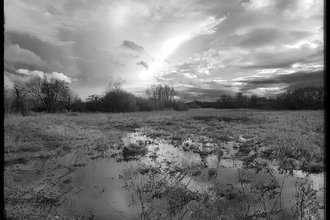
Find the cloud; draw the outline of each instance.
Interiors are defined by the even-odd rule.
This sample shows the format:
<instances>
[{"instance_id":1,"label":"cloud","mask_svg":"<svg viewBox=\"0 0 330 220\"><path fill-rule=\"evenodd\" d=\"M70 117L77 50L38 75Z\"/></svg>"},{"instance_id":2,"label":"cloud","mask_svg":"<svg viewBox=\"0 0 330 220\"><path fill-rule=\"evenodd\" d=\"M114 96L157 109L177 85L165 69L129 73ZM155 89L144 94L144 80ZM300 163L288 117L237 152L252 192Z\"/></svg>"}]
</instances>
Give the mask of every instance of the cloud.
<instances>
[{"instance_id":1,"label":"cloud","mask_svg":"<svg viewBox=\"0 0 330 220\"><path fill-rule=\"evenodd\" d=\"M288 5L278 6L280 9L273 10L269 13L263 14L262 10L254 11L248 11L244 10L244 7L239 7L233 3L232 3L235 7L227 11L230 13L223 22L216 26L214 34L206 35L200 35L187 44L184 48L184 50L189 50L190 53L203 51L212 48L221 49L223 50L231 46L237 46L246 47L253 50L258 49L254 46L272 46L295 43L304 40L311 41L315 38L323 38L322 34L317 34L316 36L317 29L323 22L322 18L311 18L317 14L323 15L322 7L317 4L310 8L311 9L315 10L312 14L308 13L292 15L292 9L295 12L300 12L300 7L292 7L286 15L281 13L291 7ZM245 1L252 5L258 5L268 7L277 7L277 2L277 1ZM221 10L222 4L218 6L214 5L214 7ZM300 3L299 5L305 6L305 3ZM283 1L286 2L295 2L293 1ZM272 2L276 2L276 4L272 4ZM278 2L283 2L282 0Z\"/></svg>"},{"instance_id":2,"label":"cloud","mask_svg":"<svg viewBox=\"0 0 330 220\"><path fill-rule=\"evenodd\" d=\"M186 73L177 73L173 72L163 77L157 77L157 80L159 83L170 84L176 87L196 87L200 88L211 89L228 88L230 86L227 86L228 84L227 80L224 80L218 77L212 77L209 79L197 78L197 76L192 74Z\"/></svg>"},{"instance_id":3,"label":"cloud","mask_svg":"<svg viewBox=\"0 0 330 220\"><path fill-rule=\"evenodd\" d=\"M153 37L153 35L148 33L144 33L141 35L148 37Z\"/></svg>"},{"instance_id":4,"label":"cloud","mask_svg":"<svg viewBox=\"0 0 330 220\"><path fill-rule=\"evenodd\" d=\"M215 101L219 99L221 95L226 94L232 95L235 94L231 91L227 89L208 89L196 87L189 87L183 88L185 87L181 87L179 88L177 87L175 88L178 96L185 99L187 101L192 101L196 100L201 101Z\"/></svg>"},{"instance_id":5,"label":"cloud","mask_svg":"<svg viewBox=\"0 0 330 220\"><path fill-rule=\"evenodd\" d=\"M215 60L217 59L212 60L207 57L199 56L195 56L197 57L192 57L186 60L186 62L180 63L179 63L173 67L172 71L175 70L175 72L180 73L187 73L191 74L195 76L204 77L209 75L213 72L217 70L218 67L219 69L219 63Z\"/></svg>"},{"instance_id":6,"label":"cloud","mask_svg":"<svg viewBox=\"0 0 330 220\"><path fill-rule=\"evenodd\" d=\"M278 51L262 52L252 53L240 60L239 66L246 68L284 68L291 67L292 64L303 61L307 59L316 52L315 48L311 47L309 43L305 43L296 48L284 47L283 46L282 51Z\"/></svg>"},{"instance_id":7,"label":"cloud","mask_svg":"<svg viewBox=\"0 0 330 220\"><path fill-rule=\"evenodd\" d=\"M123 44L121 46L125 48L133 50L139 52L145 52L144 48L141 46L137 44L133 41L124 40Z\"/></svg>"},{"instance_id":8,"label":"cloud","mask_svg":"<svg viewBox=\"0 0 330 220\"><path fill-rule=\"evenodd\" d=\"M5 49L4 57L5 61L10 62L20 62L34 64L41 66L43 66L45 65L45 61L42 60L41 57L38 56L34 53L29 50L25 49L22 49L19 45L15 44L14 45L6 46Z\"/></svg>"},{"instance_id":9,"label":"cloud","mask_svg":"<svg viewBox=\"0 0 330 220\"><path fill-rule=\"evenodd\" d=\"M284 85L283 89L288 90L294 90L303 87L324 85L324 70L319 70L317 71L307 72L303 71L286 74L282 74L274 76L268 77L248 77L234 80L238 82L244 83L243 90L248 90L254 88L260 88L275 87L280 85Z\"/></svg>"},{"instance_id":10,"label":"cloud","mask_svg":"<svg viewBox=\"0 0 330 220\"><path fill-rule=\"evenodd\" d=\"M37 4L29 3L22 0L15 1L5 1L4 3L6 20L6 32L22 33L29 34L36 37L44 42L59 46L62 46L75 44L75 41L71 40L64 40L59 37L62 30L77 31L83 29L90 29L89 23L92 19L88 12L89 11L82 11L79 17L75 16L65 11L62 6L63 2L41 2Z\"/></svg>"},{"instance_id":11,"label":"cloud","mask_svg":"<svg viewBox=\"0 0 330 220\"><path fill-rule=\"evenodd\" d=\"M113 64L118 67L125 67L125 64L124 64L119 61L114 61Z\"/></svg>"},{"instance_id":12,"label":"cloud","mask_svg":"<svg viewBox=\"0 0 330 220\"><path fill-rule=\"evenodd\" d=\"M197 78L197 76L193 74L188 73L184 73L182 74L188 78L192 79Z\"/></svg>"},{"instance_id":13,"label":"cloud","mask_svg":"<svg viewBox=\"0 0 330 220\"><path fill-rule=\"evenodd\" d=\"M8 75L12 75L9 73L10 72L4 71L4 87L7 88L12 88L14 84L13 82L14 80L9 78Z\"/></svg>"},{"instance_id":14,"label":"cloud","mask_svg":"<svg viewBox=\"0 0 330 220\"><path fill-rule=\"evenodd\" d=\"M285 11L289 10L293 11L293 10L297 9L299 1L300 0L293 0L289 1L283 0L278 0L276 6L275 4L276 9L280 10L281 11Z\"/></svg>"},{"instance_id":15,"label":"cloud","mask_svg":"<svg viewBox=\"0 0 330 220\"><path fill-rule=\"evenodd\" d=\"M140 65L146 68L146 70L148 70L148 66L146 62L142 61L141 61L136 64L139 65Z\"/></svg>"},{"instance_id":16,"label":"cloud","mask_svg":"<svg viewBox=\"0 0 330 220\"><path fill-rule=\"evenodd\" d=\"M272 9L275 5L276 2L272 0L249 0L251 1L243 2L242 5L244 7L248 10L263 10Z\"/></svg>"},{"instance_id":17,"label":"cloud","mask_svg":"<svg viewBox=\"0 0 330 220\"><path fill-rule=\"evenodd\" d=\"M322 49L313 54L308 57L304 62L305 63L310 63L315 65L318 64L323 64L324 60L324 49Z\"/></svg>"},{"instance_id":18,"label":"cloud","mask_svg":"<svg viewBox=\"0 0 330 220\"><path fill-rule=\"evenodd\" d=\"M141 57L140 56L139 54L135 55L131 54L132 53L127 54L123 53L118 54L126 58L136 59Z\"/></svg>"},{"instance_id":19,"label":"cloud","mask_svg":"<svg viewBox=\"0 0 330 220\"><path fill-rule=\"evenodd\" d=\"M240 0L236 1L220 0L172 0L168 1L136 0L122 1L118 0L72 1L65 0L55 1L28 2L21 0L14 1L5 1L6 27L5 36L10 44L5 44L8 50L5 55L5 71L12 72L18 69L23 69L51 74L58 73L59 78L64 71L66 76L80 79L70 86L87 95L104 89L109 74L119 75L127 80L128 88L141 88L148 83L155 83L157 78L182 88L223 89L229 92L248 91L279 91L285 87L298 86L292 83L258 84L247 80L275 79L279 73L306 72L314 72L324 68L323 42L324 22L323 0ZM247 82L233 81L239 72L242 80ZM208 96L202 91L198 91L201 96ZM190 91L197 96L197 91Z\"/></svg>"},{"instance_id":20,"label":"cloud","mask_svg":"<svg viewBox=\"0 0 330 220\"><path fill-rule=\"evenodd\" d=\"M50 77L51 78L52 78L65 81L65 82L70 83L72 82L71 78L63 74L63 73L54 72L52 73L46 73L45 75Z\"/></svg>"},{"instance_id":21,"label":"cloud","mask_svg":"<svg viewBox=\"0 0 330 220\"><path fill-rule=\"evenodd\" d=\"M306 39L313 34L311 31L293 30L283 30L278 28L270 27L263 27L257 28L251 30L244 34L237 34L228 36L226 40L226 45L233 45L242 47L247 48L264 47L262 46L277 45L279 46L284 45L289 45Z\"/></svg>"},{"instance_id":22,"label":"cloud","mask_svg":"<svg viewBox=\"0 0 330 220\"><path fill-rule=\"evenodd\" d=\"M54 72L50 73L46 73L42 71L36 71L38 70L31 71L27 69L18 69L16 72L24 75L28 77L35 76L37 76L41 78L53 79L51 78L64 81L68 83L72 83L72 79L64 74L62 73Z\"/></svg>"},{"instance_id":23,"label":"cloud","mask_svg":"<svg viewBox=\"0 0 330 220\"><path fill-rule=\"evenodd\" d=\"M80 57L72 56L68 56L65 58L73 59L74 60L78 60L84 62L88 62L89 64L90 61L86 59Z\"/></svg>"},{"instance_id":24,"label":"cloud","mask_svg":"<svg viewBox=\"0 0 330 220\"><path fill-rule=\"evenodd\" d=\"M66 56L67 56L66 50L71 49L70 47L58 46L53 45L40 40L40 39L33 35L31 35L26 33L18 32L20 33L8 32L10 33L6 33L6 39L10 40L13 45L17 44L20 48L28 50L34 53L38 56L41 57L42 60L47 61L54 61L52 60L58 61L62 59Z\"/></svg>"}]
</instances>

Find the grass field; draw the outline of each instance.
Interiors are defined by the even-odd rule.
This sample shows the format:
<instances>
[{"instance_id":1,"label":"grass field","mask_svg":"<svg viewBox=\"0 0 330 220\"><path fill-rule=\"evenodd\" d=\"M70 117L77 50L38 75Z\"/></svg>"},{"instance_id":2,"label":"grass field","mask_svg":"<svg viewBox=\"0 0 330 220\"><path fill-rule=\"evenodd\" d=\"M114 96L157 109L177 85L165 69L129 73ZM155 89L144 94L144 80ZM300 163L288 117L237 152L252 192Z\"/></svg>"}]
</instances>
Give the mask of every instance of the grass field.
<instances>
[{"instance_id":1,"label":"grass field","mask_svg":"<svg viewBox=\"0 0 330 220\"><path fill-rule=\"evenodd\" d=\"M222 151L215 146L225 142L239 142L239 158L249 168L257 166L256 157L261 155L263 160L272 161L281 172L297 170L312 174L324 173L324 111L279 111L245 110L192 109L186 112L166 111L154 112L120 113L116 114L94 113L37 114L26 117L13 115L5 116L4 125L4 150L5 154L4 195L7 219L93 219L93 215L78 213L67 215L53 211L60 206L62 197L72 189L75 184L72 179L78 169L88 162L77 159L67 167L54 167L52 171L56 169L56 174L48 175L40 170L33 170L33 175L24 175L30 171L31 164L41 164L54 158L58 158L83 149L88 150L87 157L105 159L105 154L110 151L108 159L128 155L139 155L137 148L139 144L134 146L125 144L123 138L138 129L150 140L162 139L174 146L179 148L190 146L186 151L197 152L202 157L210 153L217 154L220 159L223 155ZM197 195L198 199L194 199L196 195L183 190L181 183L174 186L167 186L169 204L173 203L174 196L183 193L182 197L188 197L201 203L201 197L206 201L206 191ZM190 219L218 219L214 216L219 215L214 208L209 208L213 216L199 216L194 213L190 214ZM175 214L186 216L185 209L175 210L174 206L169 205L167 214L173 214L172 218L178 218ZM197 149L186 143L188 139L205 145L211 142L213 147ZM306 214L306 210L295 210L295 216ZM140 218L147 219L153 215L144 213ZM203 205L209 207L218 203L204 202ZM123 178L123 185L130 180L133 185L132 178ZM229 219L236 219L229 211L226 215ZM217 172L209 169L209 176ZM199 203L188 203L192 207ZM297 193L301 188L306 186L297 187ZM142 149L142 156L147 152ZM243 144L241 140L249 140ZM147 146L147 142L139 145ZM260 155L255 152L263 152ZM140 203L142 210L144 205Z\"/></svg>"}]
</instances>

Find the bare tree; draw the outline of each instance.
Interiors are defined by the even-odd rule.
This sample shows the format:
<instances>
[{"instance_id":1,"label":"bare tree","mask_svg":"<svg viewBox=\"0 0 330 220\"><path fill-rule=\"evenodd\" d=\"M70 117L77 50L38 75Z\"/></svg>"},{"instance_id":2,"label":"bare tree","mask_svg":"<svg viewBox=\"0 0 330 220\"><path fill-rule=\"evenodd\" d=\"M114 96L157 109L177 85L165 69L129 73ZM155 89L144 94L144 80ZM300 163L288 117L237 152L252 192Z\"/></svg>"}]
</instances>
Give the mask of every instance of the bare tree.
<instances>
[{"instance_id":1,"label":"bare tree","mask_svg":"<svg viewBox=\"0 0 330 220\"><path fill-rule=\"evenodd\" d=\"M77 97L77 95L73 93L73 91L66 85L65 84L61 92L61 102L62 106L64 106L67 110L69 113L72 108L72 106Z\"/></svg>"},{"instance_id":2,"label":"bare tree","mask_svg":"<svg viewBox=\"0 0 330 220\"><path fill-rule=\"evenodd\" d=\"M233 98L230 96L232 95L224 94L222 95L221 95L219 100L218 100L221 104L222 107L226 108L233 107L232 104Z\"/></svg>"},{"instance_id":3,"label":"bare tree","mask_svg":"<svg viewBox=\"0 0 330 220\"><path fill-rule=\"evenodd\" d=\"M258 104L259 98L257 95L252 95L250 99L251 101L251 106L254 107L258 107L259 103Z\"/></svg>"},{"instance_id":4,"label":"bare tree","mask_svg":"<svg viewBox=\"0 0 330 220\"><path fill-rule=\"evenodd\" d=\"M81 112L85 111L86 107L85 106L85 102L82 101L81 98L77 97L79 96L74 96L73 102L72 105L72 111Z\"/></svg>"},{"instance_id":5,"label":"bare tree","mask_svg":"<svg viewBox=\"0 0 330 220\"><path fill-rule=\"evenodd\" d=\"M107 93L111 91L115 91L117 92L122 90L122 86L124 82L124 80L122 78L116 79L115 80L113 76L111 76L108 84L105 90L105 93Z\"/></svg>"},{"instance_id":6,"label":"bare tree","mask_svg":"<svg viewBox=\"0 0 330 220\"><path fill-rule=\"evenodd\" d=\"M12 111L13 104L14 100L14 96L13 89L9 89L6 85L6 87L4 87L4 112L8 114Z\"/></svg>"},{"instance_id":7,"label":"bare tree","mask_svg":"<svg viewBox=\"0 0 330 220\"><path fill-rule=\"evenodd\" d=\"M166 84L163 88L163 97L166 107L170 107L170 104L172 100L176 94L176 93L173 87L171 87L167 85Z\"/></svg>"},{"instance_id":8,"label":"bare tree","mask_svg":"<svg viewBox=\"0 0 330 220\"><path fill-rule=\"evenodd\" d=\"M46 103L44 101L42 89L43 87L43 79L37 76L30 78L29 82L26 83L28 90L33 96L41 102L44 107L46 107Z\"/></svg>"},{"instance_id":9,"label":"bare tree","mask_svg":"<svg viewBox=\"0 0 330 220\"><path fill-rule=\"evenodd\" d=\"M99 95L93 94L95 95L91 95L87 97L86 102L86 110L91 111L100 111L101 109L101 105L102 97Z\"/></svg>"},{"instance_id":10,"label":"bare tree","mask_svg":"<svg viewBox=\"0 0 330 220\"><path fill-rule=\"evenodd\" d=\"M163 101L163 88L162 84L160 84L156 86L156 91L157 99L159 102Z\"/></svg>"},{"instance_id":11,"label":"bare tree","mask_svg":"<svg viewBox=\"0 0 330 220\"><path fill-rule=\"evenodd\" d=\"M148 99L152 100L156 100L157 98L157 86L155 85L151 85L150 87L146 89L145 93L146 93Z\"/></svg>"},{"instance_id":12,"label":"bare tree","mask_svg":"<svg viewBox=\"0 0 330 220\"><path fill-rule=\"evenodd\" d=\"M294 110L299 109L323 109L324 107L324 93L325 91L323 86L310 86L312 87L299 88L295 90L289 91L287 91L277 96L276 101L275 103L274 101L273 107L279 109L290 109Z\"/></svg>"},{"instance_id":13,"label":"bare tree","mask_svg":"<svg viewBox=\"0 0 330 220\"><path fill-rule=\"evenodd\" d=\"M20 113L23 115L28 115L30 110L29 101L29 95L27 89L26 89L24 84L18 82L14 82L13 91L13 98L14 96L13 104L13 109L16 113Z\"/></svg>"},{"instance_id":14,"label":"bare tree","mask_svg":"<svg viewBox=\"0 0 330 220\"><path fill-rule=\"evenodd\" d=\"M157 84L159 85L152 85L145 90L145 95L146 93L147 98L153 102L154 108L159 109L164 107L164 104L168 109L170 106L170 104L173 99L173 98L176 93L173 87L171 87L167 85L163 86L162 84Z\"/></svg>"},{"instance_id":15,"label":"bare tree","mask_svg":"<svg viewBox=\"0 0 330 220\"><path fill-rule=\"evenodd\" d=\"M244 96L243 93L239 92L240 93L236 93L235 96L235 102L236 100L237 107L242 107L244 97L242 96Z\"/></svg>"},{"instance_id":16,"label":"bare tree","mask_svg":"<svg viewBox=\"0 0 330 220\"><path fill-rule=\"evenodd\" d=\"M42 105L46 108L48 112L54 112L59 105L60 101L61 101L63 92L66 88L67 84L63 81L58 80L53 78L49 80L45 77L43 79L37 76L36 77L32 77L26 85L27 85L28 90L35 98L39 100Z\"/></svg>"}]
</instances>

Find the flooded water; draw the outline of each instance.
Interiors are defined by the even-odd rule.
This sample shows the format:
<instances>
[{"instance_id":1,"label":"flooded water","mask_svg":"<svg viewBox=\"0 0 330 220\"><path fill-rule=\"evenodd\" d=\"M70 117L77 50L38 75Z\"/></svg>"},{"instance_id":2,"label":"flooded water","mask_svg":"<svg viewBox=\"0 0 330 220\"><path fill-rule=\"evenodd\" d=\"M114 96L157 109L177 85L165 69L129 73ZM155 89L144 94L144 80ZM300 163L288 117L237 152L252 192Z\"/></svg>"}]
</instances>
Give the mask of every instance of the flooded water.
<instances>
[{"instance_id":1,"label":"flooded water","mask_svg":"<svg viewBox=\"0 0 330 220\"><path fill-rule=\"evenodd\" d=\"M12 170L21 187L28 187L36 189L41 187L47 190L61 192L60 205L54 208L51 213L54 219L133 219L140 219L141 207L132 204L132 192L124 188L125 180L129 180L135 171L144 166L157 167L162 171L172 168L176 165L193 166L199 166L200 174L192 176L187 175L182 178L181 182L186 185L188 189L194 192L201 192L209 187L230 186L235 192L243 188L248 189L251 185L248 179L255 182L262 181L266 182L274 178L282 190L280 200L275 206L281 208L282 212L277 215L276 219L292 219L293 215L291 209L293 196L296 192L296 182L302 182L307 178L313 182L313 188L319 190L317 194L317 201L323 206L324 197L324 191L318 189L324 188L324 174L308 175L296 170L290 175L281 174L275 165L268 166L273 169L272 174L263 171L256 173L255 169L244 169L243 162L235 157L237 149L234 142L225 143L220 146L223 150L223 156L219 159L218 155L210 154L203 157L198 153L190 151L185 151L178 147L171 145L169 141L161 139L150 139L138 131L127 135L123 140L126 146L132 143L143 143L148 149L148 153L137 160L124 161L120 156L121 150L110 148L106 151L95 155L90 147L83 147L64 156L26 165L19 165ZM137 174L132 184L143 184L147 176L142 174L140 179ZM156 210L163 210L162 200L155 199L152 203ZM270 207L274 206L274 201L267 200L265 206ZM185 140L183 144L187 146L193 144L193 140Z\"/></svg>"}]
</instances>

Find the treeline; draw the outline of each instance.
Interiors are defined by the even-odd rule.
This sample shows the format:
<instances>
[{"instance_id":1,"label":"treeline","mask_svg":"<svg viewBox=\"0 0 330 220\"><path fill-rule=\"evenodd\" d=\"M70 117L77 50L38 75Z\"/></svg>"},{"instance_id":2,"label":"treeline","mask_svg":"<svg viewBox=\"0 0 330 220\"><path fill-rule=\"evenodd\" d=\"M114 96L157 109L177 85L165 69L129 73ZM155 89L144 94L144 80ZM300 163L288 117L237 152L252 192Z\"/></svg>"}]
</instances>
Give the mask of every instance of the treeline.
<instances>
[{"instance_id":1,"label":"treeline","mask_svg":"<svg viewBox=\"0 0 330 220\"><path fill-rule=\"evenodd\" d=\"M25 83L21 82L14 82L13 89L4 88L4 113L19 113L23 115L29 115L31 111L40 112L38 111L54 112L58 111L62 112L63 110L70 111L74 102L79 99L70 89L67 83L63 81L55 79L42 78L35 76Z\"/></svg>"},{"instance_id":2,"label":"treeline","mask_svg":"<svg viewBox=\"0 0 330 220\"><path fill-rule=\"evenodd\" d=\"M288 91L278 96L277 97L276 101L273 103L272 108L277 109L281 109L298 110L302 109L315 110L324 109L324 107L325 91L324 86L314 86L310 87L300 88L292 91Z\"/></svg>"},{"instance_id":3,"label":"treeline","mask_svg":"<svg viewBox=\"0 0 330 220\"><path fill-rule=\"evenodd\" d=\"M111 82L107 88L103 95L91 95L84 101L71 91L67 83L66 82L54 79L41 78L36 76L31 78L27 83L15 82L12 89L4 88L4 113L18 113L24 115L29 115L31 111L38 112L96 112L123 112L146 111L150 111L172 109L179 111L185 111L189 109L182 100L173 99L176 93L173 87L161 85L153 85L145 90L145 94L146 98L138 97L126 91L121 88L121 83L117 82Z\"/></svg>"},{"instance_id":4,"label":"treeline","mask_svg":"<svg viewBox=\"0 0 330 220\"><path fill-rule=\"evenodd\" d=\"M272 104L275 100L271 98L261 97L257 95L247 96L240 92L235 94L235 96L233 96L226 94L222 95L216 102L217 108L257 108L255 109L261 108L263 109L272 108Z\"/></svg>"},{"instance_id":5,"label":"treeline","mask_svg":"<svg viewBox=\"0 0 330 220\"><path fill-rule=\"evenodd\" d=\"M145 90L145 98L139 97L122 89L121 83L117 82L110 83L103 95L90 95L84 102L75 94L71 90L66 82L60 80L43 78L35 76L25 83L19 82L15 82L12 89L4 88L4 113L16 113L24 115L29 115L31 111L40 112L72 112L124 112L147 111L156 111L168 109L173 109L179 111L185 111L191 108L215 108L219 109L246 108L264 109L287 110L313 110L324 109L324 103L325 93L324 86L314 86L301 88L283 93L274 98L259 97L258 95L247 96L242 93L237 93L233 96L227 94L221 95L219 99L215 102L204 102L196 101L188 103L174 98L177 93L174 88L167 85L152 85Z\"/></svg>"},{"instance_id":6,"label":"treeline","mask_svg":"<svg viewBox=\"0 0 330 220\"><path fill-rule=\"evenodd\" d=\"M173 109L179 111L185 111L190 108L181 100L174 99L176 92L173 87L166 85L153 85L146 89L145 92L146 98L138 97L122 89L120 83L115 83L110 85L104 95L90 95L86 100L86 102L81 102L73 107L74 111L104 112L123 112L146 111L156 111L168 109Z\"/></svg>"},{"instance_id":7,"label":"treeline","mask_svg":"<svg viewBox=\"0 0 330 220\"><path fill-rule=\"evenodd\" d=\"M260 97L256 95L247 96L242 93L237 93L233 96L227 94L221 95L219 99L215 102L202 102L196 101L186 104L191 108L215 108L222 109L245 108L265 109L286 110L315 110L324 109L324 101L325 93L324 86L311 86L297 89L292 91L288 91L277 96L273 98Z\"/></svg>"}]
</instances>

